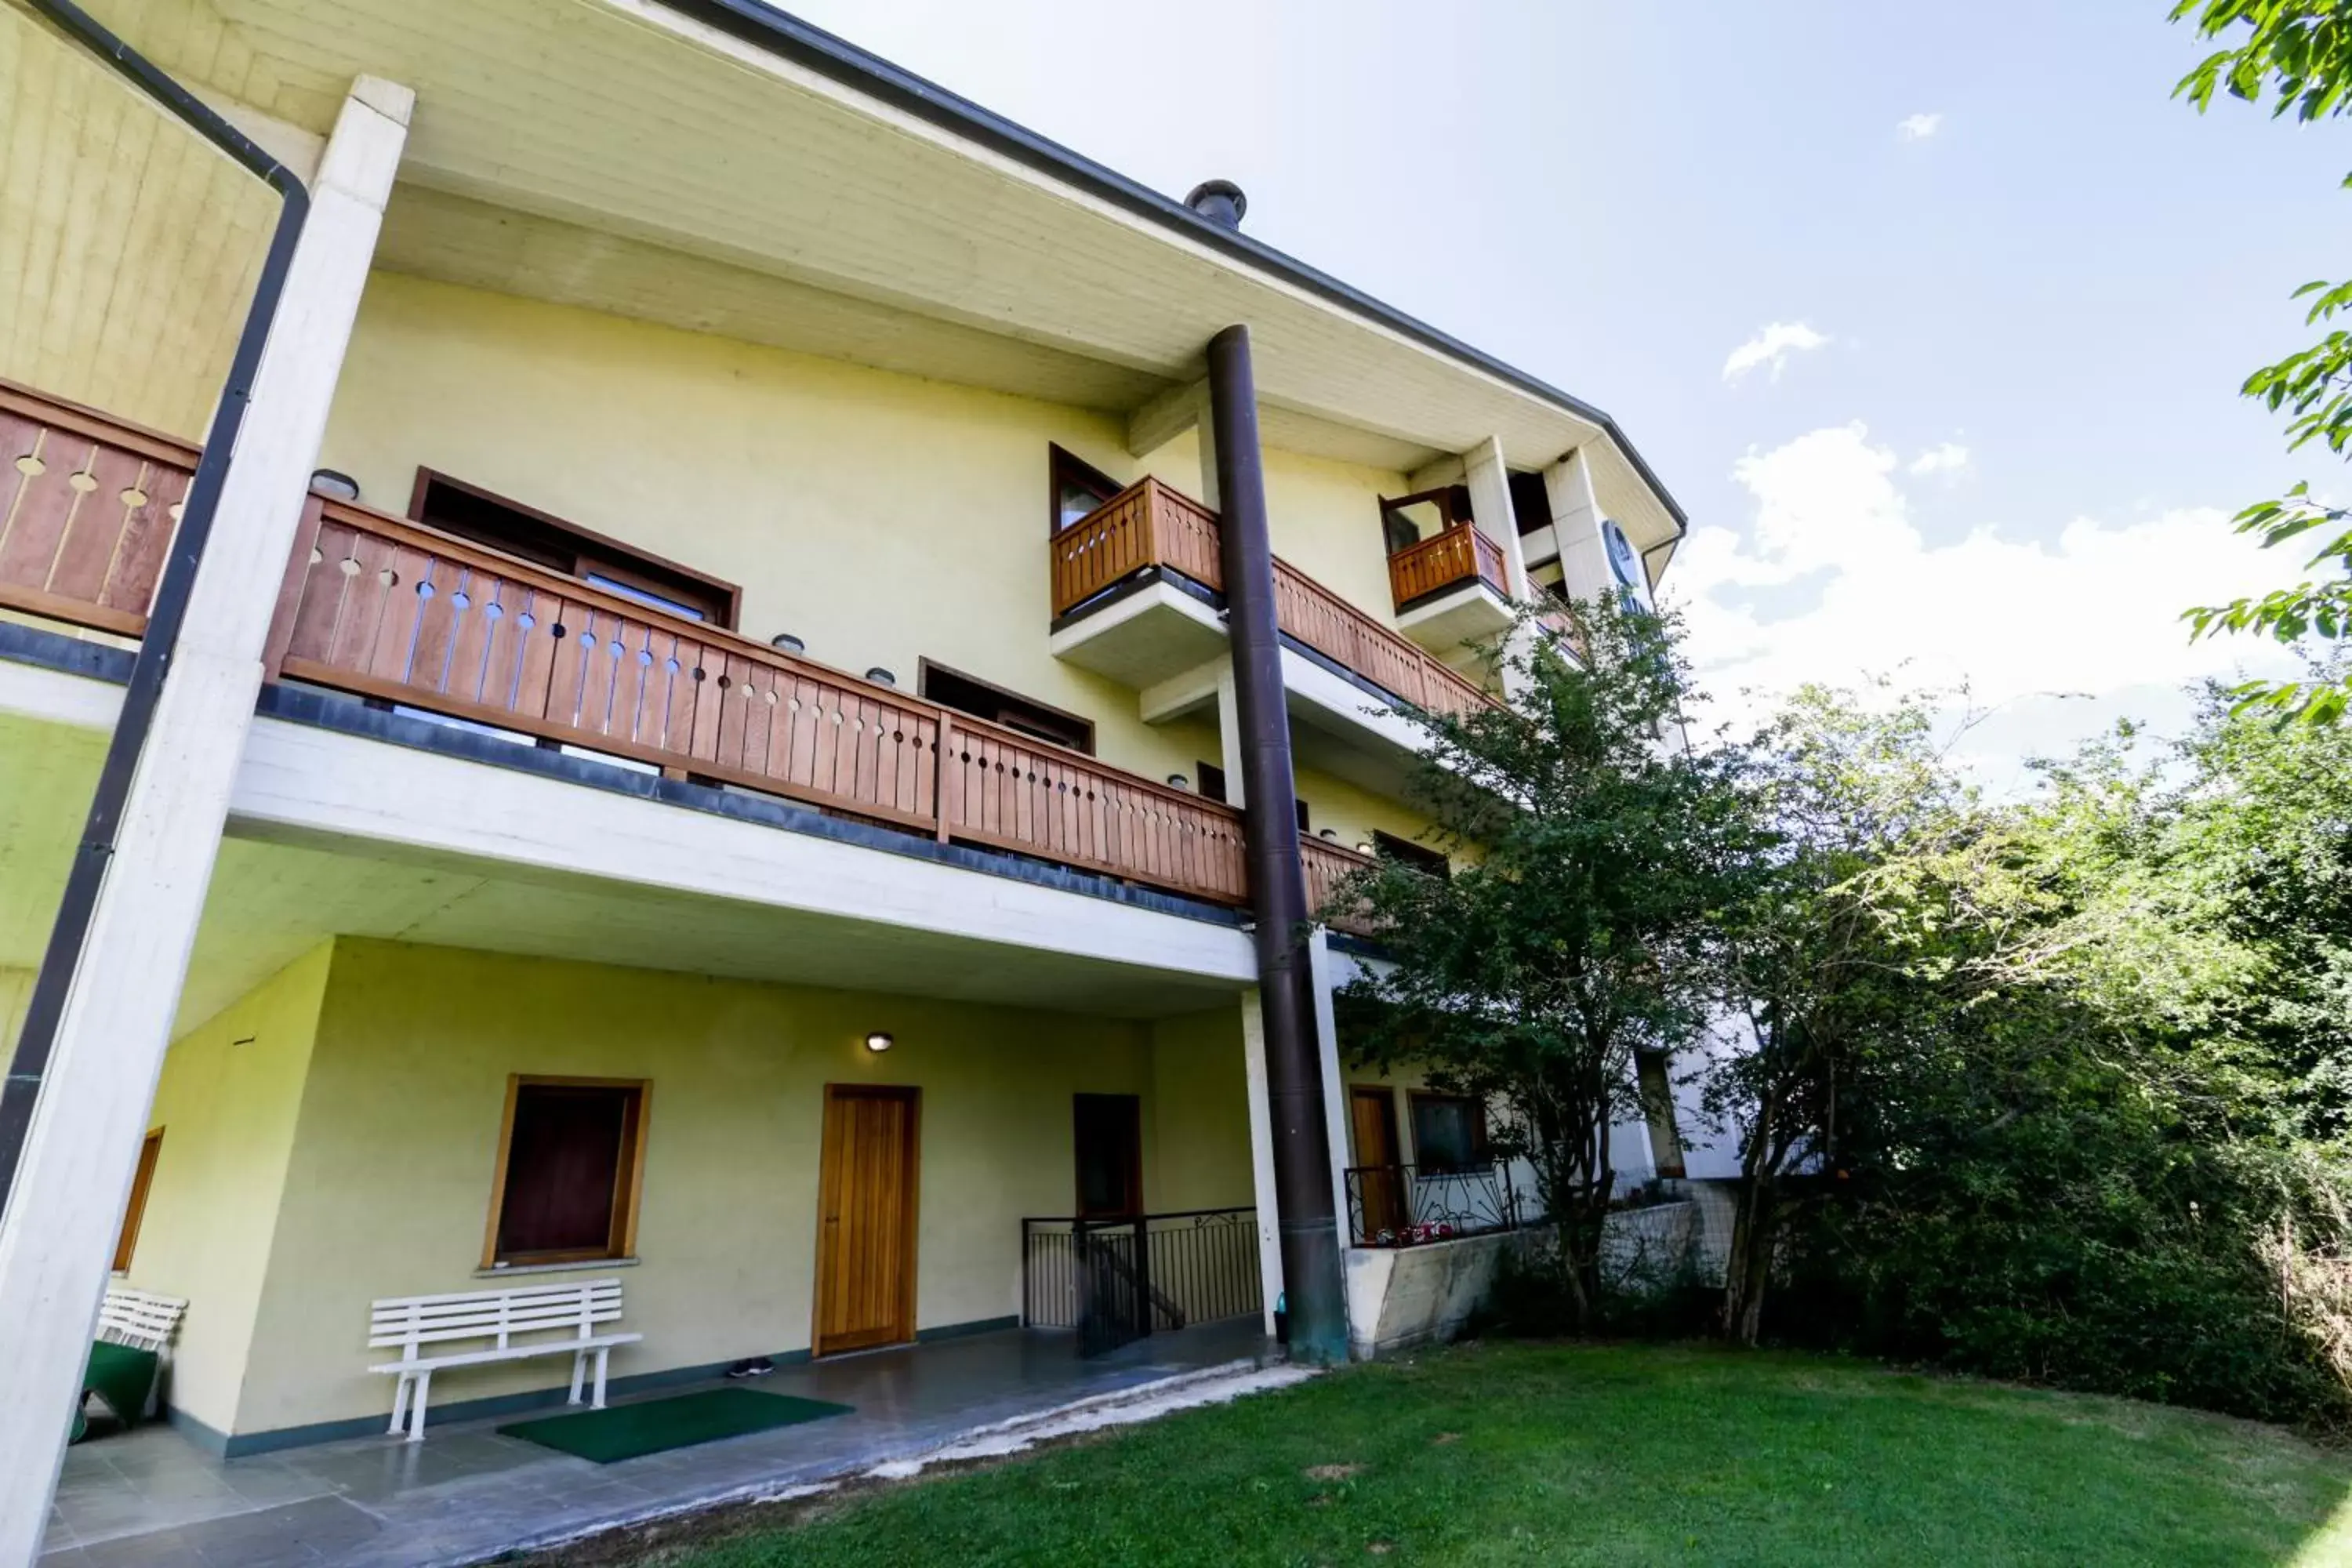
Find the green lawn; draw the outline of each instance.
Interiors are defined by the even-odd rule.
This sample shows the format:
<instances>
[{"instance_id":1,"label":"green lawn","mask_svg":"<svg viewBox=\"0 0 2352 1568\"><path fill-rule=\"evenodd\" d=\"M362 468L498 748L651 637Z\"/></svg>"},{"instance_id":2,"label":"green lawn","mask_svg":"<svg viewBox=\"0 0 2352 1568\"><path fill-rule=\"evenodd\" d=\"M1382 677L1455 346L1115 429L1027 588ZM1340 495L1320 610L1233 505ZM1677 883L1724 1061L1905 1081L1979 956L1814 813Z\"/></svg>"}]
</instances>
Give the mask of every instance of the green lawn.
<instances>
[{"instance_id":1,"label":"green lawn","mask_svg":"<svg viewBox=\"0 0 2352 1568\"><path fill-rule=\"evenodd\" d=\"M2141 1405L1943 1381L1823 1359L1691 1349L1483 1344L1360 1369L976 1472L887 1489L722 1543L645 1559L709 1568L801 1564L1012 1564L1600 1563L2165 1564L2352 1563L2352 1521L2328 1526L2352 1486L2352 1461L2271 1429Z\"/></svg>"}]
</instances>

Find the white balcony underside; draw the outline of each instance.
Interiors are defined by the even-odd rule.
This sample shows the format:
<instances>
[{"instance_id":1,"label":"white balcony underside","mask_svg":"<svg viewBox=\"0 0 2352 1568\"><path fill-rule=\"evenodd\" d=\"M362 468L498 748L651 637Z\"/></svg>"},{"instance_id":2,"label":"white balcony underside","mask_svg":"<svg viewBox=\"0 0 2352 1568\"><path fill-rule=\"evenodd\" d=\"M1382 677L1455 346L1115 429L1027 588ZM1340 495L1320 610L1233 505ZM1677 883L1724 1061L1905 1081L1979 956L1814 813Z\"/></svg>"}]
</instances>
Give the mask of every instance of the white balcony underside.
<instances>
[{"instance_id":1,"label":"white balcony underside","mask_svg":"<svg viewBox=\"0 0 2352 1568\"><path fill-rule=\"evenodd\" d=\"M1510 626L1514 616L1508 604L1483 582L1473 582L1423 600L1399 616L1398 630L1450 665L1461 667L1470 646L1494 637Z\"/></svg>"},{"instance_id":2,"label":"white balcony underside","mask_svg":"<svg viewBox=\"0 0 2352 1568\"><path fill-rule=\"evenodd\" d=\"M1231 925L662 803L287 721L259 718L244 760L177 1026L190 1028L327 936L338 933L714 974L1134 1016L1160 1016L1225 1004L1256 974L1250 940ZM23 665L0 665L0 966L37 964L120 697L119 687Z\"/></svg>"}]
</instances>

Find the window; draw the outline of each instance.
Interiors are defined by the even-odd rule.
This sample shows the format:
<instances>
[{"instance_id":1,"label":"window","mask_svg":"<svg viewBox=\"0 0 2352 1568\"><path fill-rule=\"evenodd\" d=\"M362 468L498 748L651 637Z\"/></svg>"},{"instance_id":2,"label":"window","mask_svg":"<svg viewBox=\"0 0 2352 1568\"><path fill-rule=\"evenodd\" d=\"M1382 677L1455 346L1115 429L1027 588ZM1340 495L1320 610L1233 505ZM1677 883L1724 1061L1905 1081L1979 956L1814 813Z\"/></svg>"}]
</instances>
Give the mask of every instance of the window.
<instances>
[{"instance_id":1,"label":"window","mask_svg":"<svg viewBox=\"0 0 2352 1568\"><path fill-rule=\"evenodd\" d=\"M510 1077L484 1260L485 1268L631 1257L646 1147L646 1081Z\"/></svg>"},{"instance_id":2,"label":"window","mask_svg":"<svg viewBox=\"0 0 2352 1568\"><path fill-rule=\"evenodd\" d=\"M924 658L919 662L919 695L940 704L1008 728L1028 737L1089 754L1095 750L1093 723L1075 714L1052 708Z\"/></svg>"},{"instance_id":3,"label":"window","mask_svg":"<svg viewBox=\"0 0 2352 1568\"><path fill-rule=\"evenodd\" d=\"M162 1128L149 1132L143 1141L118 1238L111 1267L117 1274L130 1270L163 1140Z\"/></svg>"},{"instance_id":4,"label":"window","mask_svg":"<svg viewBox=\"0 0 2352 1568\"><path fill-rule=\"evenodd\" d=\"M1551 526L1553 521L1546 481L1541 474L1513 472L1508 475L1507 485L1517 533L1526 535Z\"/></svg>"},{"instance_id":5,"label":"window","mask_svg":"<svg viewBox=\"0 0 2352 1568\"><path fill-rule=\"evenodd\" d=\"M1381 500L1383 531L1388 553L1394 555L1418 542L1433 538L1451 528L1471 521L1470 494L1466 486L1454 486Z\"/></svg>"},{"instance_id":6,"label":"window","mask_svg":"<svg viewBox=\"0 0 2352 1568\"><path fill-rule=\"evenodd\" d=\"M1410 1095L1416 1168L1422 1175L1472 1170L1486 1163L1486 1142L1483 1102L1471 1097L1416 1091Z\"/></svg>"},{"instance_id":7,"label":"window","mask_svg":"<svg viewBox=\"0 0 2352 1568\"><path fill-rule=\"evenodd\" d=\"M1229 802L1226 775L1222 767L1203 762L1196 763L1196 775L1199 781L1199 792L1203 797L1222 804ZM1295 799L1295 807L1298 829L1303 834L1310 831L1310 816L1308 805L1303 799Z\"/></svg>"},{"instance_id":8,"label":"window","mask_svg":"<svg viewBox=\"0 0 2352 1568\"><path fill-rule=\"evenodd\" d=\"M420 468L410 509L411 518L426 525L582 580L605 591L668 614L732 628L740 595L735 586L648 553L639 552L555 517L425 468Z\"/></svg>"},{"instance_id":9,"label":"window","mask_svg":"<svg viewBox=\"0 0 2352 1568\"><path fill-rule=\"evenodd\" d=\"M1376 848L1380 853L1412 868L1417 869L1444 880L1450 879L1451 867L1449 858L1441 851L1376 829L1371 836Z\"/></svg>"},{"instance_id":10,"label":"window","mask_svg":"<svg viewBox=\"0 0 2352 1568\"><path fill-rule=\"evenodd\" d=\"M1055 534L1084 518L1114 498L1124 487L1057 445L1050 445L1050 531Z\"/></svg>"}]
</instances>

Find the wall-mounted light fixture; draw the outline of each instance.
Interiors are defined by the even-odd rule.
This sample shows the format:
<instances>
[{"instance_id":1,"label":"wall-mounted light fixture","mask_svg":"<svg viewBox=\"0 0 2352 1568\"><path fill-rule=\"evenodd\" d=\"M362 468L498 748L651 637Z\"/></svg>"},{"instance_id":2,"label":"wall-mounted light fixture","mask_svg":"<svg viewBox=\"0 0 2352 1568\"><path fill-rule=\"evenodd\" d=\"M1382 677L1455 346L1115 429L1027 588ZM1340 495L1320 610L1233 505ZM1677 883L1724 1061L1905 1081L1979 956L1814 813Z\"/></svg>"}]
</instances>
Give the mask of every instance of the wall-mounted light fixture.
<instances>
[{"instance_id":1,"label":"wall-mounted light fixture","mask_svg":"<svg viewBox=\"0 0 2352 1568\"><path fill-rule=\"evenodd\" d=\"M1356 853L1369 856L1374 854L1374 846L1367 841L1355 845Z\"/></svg>"},{"instance_id":2,"label":"wall-mounted light fixture","mask_svg":"<svg viewBox=\"0 0 2352 1568\"><path fill-rule=\"evenodd\" d=\"M1186 774L1180 773L1168 774L1166 781L1170 786L1181 790L1190 789L1190 780Z\"/></svg>"},{"instance_id":3,"label":"wall-mounted light fixture","mask_svg":"<svg viewBox=\"0 0 2352 1568\"><path fill-rule=\"evenodd\" d=\"M1335 828L1328 826L1320 830L1319 837L1326 841L1337 842L1338 837Z\"/></svg>"},{"instance_id":4,"label":"wall-mounted light fixture","mask_svg":"<svg viewBox=\"0 0 2352 1568\"><path fill-rule=\"evenodd\" d=\"M865 673L865 677L869 682L887 687L896 687L896 678L893 672L884 667L870 667Z\"/></svg>"},{"instance_id":5,"label":"wall-mounted light fixture","mask_svg":"<svg viewBox=\"0 0 2352 1568\"><path fill-rule=\"evenodd\" d=\"M866 1035L864 1042L866 1049L871 1053L879 1054L889 1050L895 1043L894 1035L884 1031L874 1031Z\"/></svg>"},{"instance_id":6,"label":"wall-mounted light fixture","mask_svg":"<svg viewBox=\"0 0 2352 1568\"><path fill-rule=\"evenodd\" d=\"M792 654L804 653L806 646L803 638L789 633L780 633L771 638L771 646Z\"/></svg>"},{"instance_id":7,"label":"wall-mounted light fixture","mask_svg":"<svg viewBox=\"0 0 2352 1568\"><path fill-rule=\"evenodd\" d=\"M358 482L352 477L338 470L321 468L313 471L309 487L311 492L329 499L355 503L360 500L361 492Z\"/></svg>"}]
</instances>

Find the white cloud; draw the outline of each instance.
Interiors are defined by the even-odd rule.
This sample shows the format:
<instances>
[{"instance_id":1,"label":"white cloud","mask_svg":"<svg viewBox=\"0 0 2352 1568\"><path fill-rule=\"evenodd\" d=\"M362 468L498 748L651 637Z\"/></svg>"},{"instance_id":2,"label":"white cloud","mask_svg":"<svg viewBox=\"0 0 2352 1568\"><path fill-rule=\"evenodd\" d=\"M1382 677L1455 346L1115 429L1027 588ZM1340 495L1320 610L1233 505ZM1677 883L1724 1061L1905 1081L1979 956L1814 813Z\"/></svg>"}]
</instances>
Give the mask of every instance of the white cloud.
<instances>
[{"instance_id":1,"label":"white cloud","mask_svg":"<svg viewBox=\"0 0 2352 1568\"><path fill-rule=\"evenodd\" d=\"M1936 112L1916 112L1897 122L1896 131L1899 138L1905 141L1921 141L1934 136L1940 128L1942 114Z\"/></svg>"},{"instance_id":2,"label":"white cloud","mask_svg":"<svg viewBox=\"0 0 2352 1568\"><path fill-rule=\"evenodd\" d=\"M1789 354L1820 349L1831 340L1803 322L1773 322L1761 329L1756 335L1732 351L1722 370L1723 381L1732 384L1759 367L1769 366L1771 379L1778 380Z\"/></svg>"},{"instance_id":3,"label":"white cloud","mask_svg":"<svg viewBox=\"0 0 2352 1568\"><path fill-rule=\"evenodd\" d=\"M1922 451L1907 467L1907 472L1916 476L1926 476L1939 473L1956 473L1967 467L1970 458L1969 448L1961 445L1948 441Z\"/></svg>"},{"instance_id":4,"label":"white cloud","mask_svg":"<svg viewBox=\"0 0 2352 1568\"><path fill-rule=\"evenodd\" d=\"M1896 457L1857 423L1814 430L1771 450L1751 450L1733 470L1756 504L1748 536L1716 526L1693 530L1666 582L1688 617L1690 653L1721 717L1750 717L1770 696L1811 680L1849 685L1870 674L1892 674L1904 686L1969 687L1978 706L2016 705L2010 735L1973 738L2011 766L2023 750L2046 749L2103 727L2116 712L2185 681L2247 668L2275 671L2284 659L2271 645L2228 639L2190 645L2180 610L2277 586L2295 564L2232 533L2221 509L2194 507L2120 523L2077 517L2049 540L2021 540L1984 526L1950 543L1929 544L1909 519ZM2097 701L2043 704L2042 695L2086 693Z\"/></svg>"}]
</instances>

